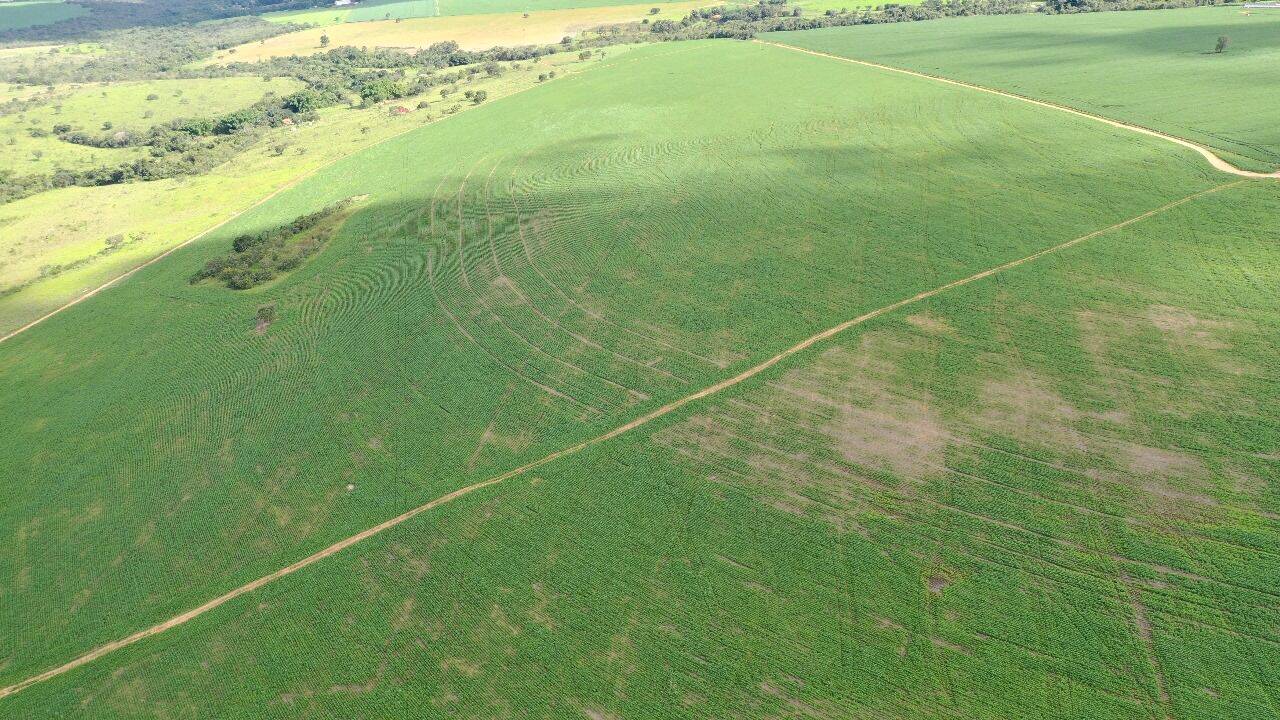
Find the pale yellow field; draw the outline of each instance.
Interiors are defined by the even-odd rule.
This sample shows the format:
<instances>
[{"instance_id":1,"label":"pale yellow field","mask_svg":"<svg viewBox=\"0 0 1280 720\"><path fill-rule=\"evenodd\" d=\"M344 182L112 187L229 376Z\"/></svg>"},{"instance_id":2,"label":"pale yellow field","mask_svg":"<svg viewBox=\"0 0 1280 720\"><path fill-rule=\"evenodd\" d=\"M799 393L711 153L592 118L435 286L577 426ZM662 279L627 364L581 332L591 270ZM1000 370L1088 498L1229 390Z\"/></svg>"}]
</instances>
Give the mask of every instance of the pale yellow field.
<instances>
[{"instance_id":1,"label":"pale yellow field","mask_svg":"<svg viewBox=\"0 0 1280 720\"><path fill-rule=\"evenodd\" d=\"M420 49L438 42L455 41L464 49L477 50L493 47L553 43L564 37L598 25L652 19L678 19L684 17L690 10L708 4L703 1L661 4L659 14L649 15L652 3L621 6L556 10L528 13L528 18L521 13L437 17L339 24L322 28L311 28L239 46L216 54L210 63L221 64L239 61L250 62L266 58L289 55L306 55L321 52L320 37L328 34L331 48L345 46L380 48Z\"/></svg>"}]
</instances>

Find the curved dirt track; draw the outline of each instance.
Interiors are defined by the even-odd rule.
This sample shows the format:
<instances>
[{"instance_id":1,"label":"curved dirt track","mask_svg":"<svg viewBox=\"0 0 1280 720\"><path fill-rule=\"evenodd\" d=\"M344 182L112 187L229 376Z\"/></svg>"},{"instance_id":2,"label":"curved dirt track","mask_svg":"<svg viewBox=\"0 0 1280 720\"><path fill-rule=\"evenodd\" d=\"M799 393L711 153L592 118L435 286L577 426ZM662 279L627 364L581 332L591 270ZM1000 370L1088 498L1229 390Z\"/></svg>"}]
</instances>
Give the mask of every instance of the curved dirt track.
<instances>
[{"instance_id":1,"label":"curved dirt track","mask_svg":"<svg viewBox=\"0 0 1280 720\"><path fill-rule=\"evenodd\" d=\"M1115 127L1162 139L1193 150L1203 156L1213 168L1222 172L1253 179L1275 178L1280 179L1280 171L1265 173L1241 169L1222 159L1209 149L1189 140L1138 125L1123 122L1077 109L1069 106L1042 100L967 82L883 64L812 50L777 42L757 39L753 42L816 56L944 83L1016 100L1086 118Z\"/></svg>"},{"instance_id":2,"label":"curved dirt track","mask_svg":"<svg viewBox=\"0 0 1280 720\"><path fill-rule=\"evenodd\" d=\"M100 646L64 664L0 689L0 700L38 683L61 675L120 649L183 624L234 599L327 558L361 541L401 524L414 517L458 498L516 477L652 422L689 404L749 380L790 357L855 326L951 290L1009 270L1151 217L1196 199L1247 182L1237 180L1194 193L1118 223L878 308L830 327L733 376L684 396L608 431L491 478L457 489L340 541L274 572L238 587L195 608L121 639Z\"/></svg>"}]
</instances>

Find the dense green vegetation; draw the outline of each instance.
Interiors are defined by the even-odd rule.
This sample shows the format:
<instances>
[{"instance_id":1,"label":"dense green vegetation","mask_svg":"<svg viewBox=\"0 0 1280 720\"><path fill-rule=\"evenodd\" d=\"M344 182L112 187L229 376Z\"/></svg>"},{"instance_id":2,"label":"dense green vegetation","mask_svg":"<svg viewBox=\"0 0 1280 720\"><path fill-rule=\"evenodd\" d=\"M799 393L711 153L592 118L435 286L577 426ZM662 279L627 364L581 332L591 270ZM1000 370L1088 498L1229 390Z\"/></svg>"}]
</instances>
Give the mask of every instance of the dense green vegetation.
<instances>
[{"instance_id":1,"label":"dense green vegetation","mask_svg":"<svg viewBox=\"0 0 1280 720\"><path fill-rule=\"evenodd\" d=\"M1277 430L1267 413L1274 316L1265 315L1270 225L1275 188L1262 184L1195 201L1157 226L1091 243L936 302L906 331L899 316L778 369L776 374L619 443L427 517L169 633L3 701L18 715L199 716L408 713L435 700L486 716L521 707L536 715L648 716L679 705L693 716L769 715L803 706L838 717L859 706L887 715L1144 717L1210 697L1244 717L1262 681L1214 674L1214 655L1238 648L1267 668L1271 571L1246 564L1241 548L1268 547L1277 500L1266 481ZM484 106L347 158L126 281L0 346L0 473L8 477L0 524L12 540L0 555L0 625L16 629L0 651L0 683L13 682L176 613L440 494L563 447L727 376L848 317L1135 216L1226 181L1189 152L1151 138L983 94L757 44L704 42L638 48L575 77ZM229 243L362 193L371 197L305 266L252 294L187 280ZM1122 258L1088 269L1086 251L1111 238ZM1047 396L1048 418L1013 402ZM937 443L903 454L903 436ZM1178 416L1190 394L1203 403Z\"/></svg>"},{"instance_id":2,"label":"dense green vegetation","mask_svg":"<svg viewBox=\"0 0 1280 720\"><path fill-rule=\"evenodd\" d=\"M1280 96L1280 13L1260 11L1251 14L1228 6L1134 13L965 18L952 21L825 29L812 32L779 34L770 39L812 49L947 76L1057 102L1175 134L1223 151L1226 158L1252 169L1267 170L1280 167L1280 112L1274 99ZM1219 36L1230 37L1229 48L1221 54L1212 52Z\"/></svg>"},{"instance_id":3,"label":"dense green vegetation","mask_svg":"<svg viewBox=\"0 0 1280 720\"><path fill-rule=\"evenodd\" d=\"M231 289L244 290L269 282L298 267L308 258L323 248L338 230L352 208L353 201L348 199L311 213L300 216L289 223L277 227L239 235L232 242L232 251L227 255L210 259L190 280L192 284L208 280L219 282Z\"/></svg>"},{"instance_id":4,"label":"dense green vegetation","mask_svg":"<svg viewBox=\"0 0 1280 720\"><path fill-rule=\"evenodd\" d=\"M88 12L82 5L70 3L63 0L18 0L0 3L0 32L50 24L76 17Z\"/></svg>"},{"instance_id":5,"label":"dense green vegetation","mask_svg":"<svg viewBox=\"0 0 1280 720\"><path fill-rule=\"evenodd\" d=\"M695 717L1072 718L1258 718L1272 715L1271 669L1276 666L1277 419L1274 374L1278 332L1273 297L1251 277L1277 268L1280 207L1273 186L1256 184L1213 195L988 282L969 286L848 333L754 382L647 429L452 504L168 633L11 699L13 711L38 719L75 706L101 717L165 715L400 716L413 708L486 717Z\"/></svg>"}]
</instances>

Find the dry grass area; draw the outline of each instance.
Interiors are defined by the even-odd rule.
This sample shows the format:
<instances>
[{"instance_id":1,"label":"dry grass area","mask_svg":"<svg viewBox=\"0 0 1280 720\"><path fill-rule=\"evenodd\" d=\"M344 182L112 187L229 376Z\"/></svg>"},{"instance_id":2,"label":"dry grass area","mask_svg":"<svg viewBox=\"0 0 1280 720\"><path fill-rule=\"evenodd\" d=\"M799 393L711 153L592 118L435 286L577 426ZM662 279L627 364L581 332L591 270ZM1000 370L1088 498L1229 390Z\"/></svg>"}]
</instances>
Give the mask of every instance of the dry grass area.
<instances>
[{"instance_id":1,"label":"dry grass area","mask_svg":"<svg viewBox=\"0 0 1280 720\"><path fill-rule=\"evenodd\" d=\"M311 28L240 46L216 54L210 63L223 64L240 61L249 62L271 57L314 54L322 51L320 36L328 35L331 47L347 46L377 48L420 49L442 41L456 41L463 49L476 50L493 47L551 43L597 25L637 21L645 17L678 19L705 2L660 4L661 13L649 15L652 4L558 10L537 12L404 19L400 21L383 21L352 23L320 28Z\"/></svg>"}]
</instances>

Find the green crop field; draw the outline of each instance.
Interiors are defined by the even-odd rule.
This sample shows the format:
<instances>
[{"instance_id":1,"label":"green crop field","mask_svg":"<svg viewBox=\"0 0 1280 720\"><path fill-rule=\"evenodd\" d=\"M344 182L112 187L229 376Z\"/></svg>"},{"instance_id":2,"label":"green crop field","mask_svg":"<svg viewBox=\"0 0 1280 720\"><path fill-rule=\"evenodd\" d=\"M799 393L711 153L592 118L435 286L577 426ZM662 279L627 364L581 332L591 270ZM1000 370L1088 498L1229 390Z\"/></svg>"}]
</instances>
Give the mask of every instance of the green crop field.
<instances>
[{"instance_id":1,"label":"green crop field","mask_svg":"<svg viewBox=\"0 0 1280 720\"><path fill-rule=\"evenodd\" d=\"M647 46L362 151L326 168L130 278L0 345L0 476L8 478L0 508L0 687L17 682L196 606L428 501L594 437L747 370L825 328L1111 227L1095 237L882 315L657 420L430 511L178 626L0 700L0 713L17 717L382 717L432 713L470 717L1261 717L1275 709L1269 674L1277 663L1280 423L1276 416L1278 186L1215 173L1198 154L1158 139L1018 101L757 43L705 41ZM246 292L189 280L237 236L269 230L351 197L360 205L321 250L290 274Z\"/></svg>"},{"instance_id":2,"label":"green crop field","mask_svg":"<svg viewBox=\"0 0 1280 720\"><path fill-rule=\"evenodd\" d=\"M233 111L251 105L267 93L286 94L300 87L300 82L278 77L268 82L251 76L113 83L105 85L81 85L57 86L39 93L25 93L18 98L39 100L24 111L0 116L0 166L19 173L44 172L54 168L78 169L123 164L140 157L143 150L136 148L99 148L65 142L52 134L53 127L62 123L97 136L123 132L141 132L176 118L202 116ZM33 129L41 133L40 137L32 136Z\"/></svg>"},{"instance_id":3,"label":"green crop field","mask_svg":"<svg viewBox=\"0 0 1280 720\"><path fill-rule=\"evenodd\" d=\"M480 717L1260 718L1273 715L1276 621L1275 507L1276 390L1273 298L1246 275L1280 261L1271 237L1280 227L1275 189L1258 185L1225 191L1035 265L871 323L787 367L645 431L453 504L176 630L13 698L13 711L37 718L80 706L100 716L395 717L415 708ZM1205 264L1219 268L1212 288L1203 282Z\"/></svg>"},{"instance_id":4,"label":"green crop field","mask_svg":"<svg viewBox=\"0 0 1280 720\"><path fill-rule=\"evenodd\" d=\"M82 5L70 3L63 0L12 0L0 3L0 31L12 30L51 24L87 14L89 10Z\"/></svg>"},{"instance_id":5,"label":"green crop field","mask_svg":"<svg viewBox=\"0 0 1280 720\"><path fill-rule=\"evenodd\" d=\"M1223 151L1223 157L1251 170L1269 170L1280 167L1280 49L1280 11L1243 11L1238 7L1226 6L1162 11L1057 15L988 16L771 34L768 39L829 53L940 75L1060 103L1168 132ZM1220 35L1230 39L1225 53L1212 52Z\"/></svg>"},{"instance_id":6,"label":"green crop field","mask_svg":"<svg viewBox=\"0 0 1280 720\"><path fill-rule=\"evenodd\" d=\"M261 17L274 22L327 26L341 23L430 17L491 14L618 6L635 4L635 0L366 0L350 6L266 13ZM678 0L657 0L654 5L659 6Z\"/></svg>"}]
</instances>

